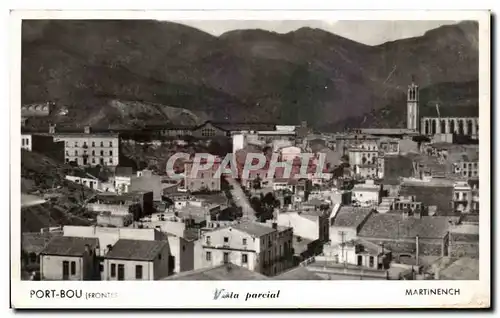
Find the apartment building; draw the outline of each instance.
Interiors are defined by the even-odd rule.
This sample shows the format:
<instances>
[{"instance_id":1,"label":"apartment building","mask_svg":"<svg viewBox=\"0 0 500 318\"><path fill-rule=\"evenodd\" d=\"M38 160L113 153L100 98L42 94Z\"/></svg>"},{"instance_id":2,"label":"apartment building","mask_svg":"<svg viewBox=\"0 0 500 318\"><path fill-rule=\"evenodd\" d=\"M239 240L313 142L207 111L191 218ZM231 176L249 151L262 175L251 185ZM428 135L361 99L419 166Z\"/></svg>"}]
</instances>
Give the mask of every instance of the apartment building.
<instances>
[{"instance_id":1,"label":"apartment building","mask_svg":"<svg viewBox=\"0 0 500 318\"><path fill-rule=\"evenodd\" d=\"M83 132L56 132L56 125L51 125L48 132L53 135L55 141L64 141L65 145L65 163L73 162L78 165L89 166L101 165L102 166L119 166L119 135L115 133L105 132L92 132L90 127L85 127Z\"/></svg>"},{"instance_id":2,"label":"apartment building","mask_svg":"<svg viewBox=\"0 0 500 318\"><path fill-rule=\"evenodd\" d=\"M276 223L268 225L260 223L250 222L245 222L203 233L199 241L199 247L195 253L195 258L201 258L201 263L198 268L209 267L225 263L232 263L237 265L262 274L270 276L276 275L292 266L293 252L292 246L293 234L293 229L289 227L280 227Z\"/></svg>"}]
</instances>

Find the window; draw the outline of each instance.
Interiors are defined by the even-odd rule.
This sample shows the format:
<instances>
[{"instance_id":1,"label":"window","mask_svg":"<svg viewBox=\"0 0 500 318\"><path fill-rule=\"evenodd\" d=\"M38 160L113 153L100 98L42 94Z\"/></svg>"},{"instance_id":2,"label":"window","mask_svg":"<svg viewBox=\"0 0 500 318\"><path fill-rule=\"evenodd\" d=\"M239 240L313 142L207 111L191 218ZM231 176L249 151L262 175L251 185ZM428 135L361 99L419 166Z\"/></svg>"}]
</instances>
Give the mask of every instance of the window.
<instances>
[{"instance_id":1,"label":"window","mask_svg":"<svg viewBox=\"0 0 500 318\"><path fill-rule=\"evenodd\" d=\"M102 149L100 152L100 156L104 156L104 152Z\"/></svg>"},{"instance_id":2,"label":"window","mask_svg":"<svg viewBox=\"0 0 500 318\"><path fill-rule=\"evenodd\" d=\"M224 243L228 243L229 241L229 237L224 237Z\"/></svg>"},{"instance_id":3,"label":"window","mask_svg":"<svg viewBox=\"0 0 500 318\"><path fill-rule=\"evenodd\" d=\"M247 239L245 238L242 239L242 244L245 245L247 245Z\"/></svg>"},{"instance_id":4,"label":"window","mask_svg":"<svg viewBox=\"0 0 500 318\"><path fill-rule=\"evenodd\" d=\"M95 150L92 150L92 156L95 156Z\"/></svg>"},{"instance_id":5,"label":"window","mask_svg":"<svg viewBox=\"0 0 500 318\"><path fill-rule=\"evenodd\" d=\"M85 141L83 144L83 147L87 147L87 143Z\"/></svg>"},{"instance_id":6,"label":"window","mask_svg":"<svg viewBox=\"0 0 500 318\"><path fill-rule=\"evenodd\" d=\"M374 258L375 257L371 256L369 258L369 267L374 267Z\"/></svg>"},{"instance_id":7,"label":"window","mask_svg":"<svg viewBox=\"0 0 500 318\"><path fill-rule=\"evenodd\" d=\"M78 156L78 152L79 151L75 150L75 156Z\"/></svg>"},{"instance_id":8,"label":"window","mask_svg":"<svg viewBox=\"0 0 500 318\"><path fill-rule=\"evenodd\" d=\"M112 156L113 156L113 151L109 151L109 155Z\"/></svg>"},{"instance_id":9,"label":"window","mask_svg":"<svg viewBox=\"0 0 500 318\"><path fill-rule=\"evenodd\" d=\"M142 279L143 270L142 265L136 265L135 272L136 279Z\"/></svg>"},{"instance_id":10,"label":"window","mask_svg":"<svg viewBox=\"0 0 500 318\"><path fill-rule=\"evenodd\" d=\"M78 142L74 142L74 146L77 147L78 147Z\"/></svg>"},{"instance_id":11,"label":"window","mask_svg":"<svg viewBox=\"0 0 500 318\"><path fill-rule=\"evenodd\" d=\"M211 238L212 237L208 236L206 238L206 244L209 245L211 244Z\"/></svg>"},{"instance_id":12,"label":"window","mask_svg":"<svg viewBox=\"0 0 500 318\"><path fill-rule=\"evenodd\" d=\"M96 142L92 141L92 147L95 147L95 143Z\"/></svg>"},{"instance_id":13,"label":"window","mask_svg":"<svg viewBox=\"0 0 500 318\"><path fill-rule=\"evenodd\" d=\"M75 275L76 273L76 262L72 261L71 264L71 275Z\"/></svg>"},{"instance_id":14,"label":"window","mask_svg":"<svg viewBox=\"0 0 500 318\"><path fill-rule=\"evenodd\" d=\"M116 277L116 264L111 264L111 277Z\"/></svg>"},{"instance_id":15,"label":"window","mask_svg":"<svg viewBox=\"0 0 500 318\"><path fill-rule=\"evenodd\" d=\"M100 143L100 147L104 147L104 145L102 141Z\"/></svg>"},{"instance_id":16,"label":"window","mask_svg":"<svg viewBox=\"0 0 500 318\"><path fill-rule=\"evenodd\" d=\"M224 263L228 263L229 261L229 254L228 252L224 252L223 255L223 261Z\"/></svg>"},{"instance_id":17,"label":"window","mask_svg":"<svg viewBox=\"0 0 500 318\"><path fill-rule=\"evenodd\" d=\"M111 140L109 143L109 147L113 147L113 144Z\"/></svg>"},{"instance_id":18,"label":"window","mask_svg":"<svg viewBox=\"0 0 500 318\"><path fill-rule=\"evenodd\" d=\"M215 136L215 130L211 128L206 128L202 129L201 133L203 137L210 137Z\"/></svg>"},{"instance_id":19,"label":"window","mask_svg":"<svg viewBox=\"0 0 500 318\"><path fill-rule=\"evenodd\" d=\"M161 260L162 258L161 252L158 256L158 259Z\"/></svg>"},{"instance_id":20,"label":"window","mask_svg":"<svg viewBox=\"0 0 500 318\"><path fill-rule=\"evenodd\" d=\"M109 163L113 164L111 163L113 163L113 159L111 157L109 160Z\"/></svg>"},{"instance_id":21,"label":"window","mask_svg":"<svg viewBox=\"0 0 500 318\"><path fill-rule=\"evenodd\" d=\"M459 193L457 193L459 192L455 193L455 199L458 200L459 200Z\"/></svg>"},{"instance_id":22,"label":"window","mask_svg":"<svg viewBox=\"0 0 500 318\"><path fill-rule=\"evenodd\" d=\"M22 146L26 145L25 144L25 140L26 139L22 138Z\"/></svg>"},{"instance_id":23,"label":"window","mask_svg":"<svg viewBox=\"0 0 500 318\"><path fill-rule=\"evenodd\" d=\"M185 251L186 249L185 245L182 246L182 251Z\"/></svg>"},{"instance_id":24,"label":"window","mask_svg":"<svg viewBox=\"0 0 500 318\"><path fill-rule=\"evenodd\" d=\"M100 272L103 272L104 271L104 267L103 264L100 264L99 267Z\"/></svg>"},{"instance_id":25,"label":"window","mask_svg":"<svg viewBox=\"0 0 500 318\"><path fill-rule=\"evenodd\" d=\"M246 254L242 254L242 264L247 264L248 262L248 255Z\"/></svg>"},{"instance_id":26,"label":"window","mask_svg":"<svg viewBox=\"0 0 500 318\"><path fill-rule=\"evenodd\" d=\"M206 261L211 261L212 257L211 259L211 253L212 252L208 251L206 253Z\"/></svg>"},{"instance_id":27,"label":"window","mask_svg":"<svg viewBox=\"0 0 500 318\"><path fill-rule=\"evenodd\" d=\"M63 280L68 279L69 273L69 263L70 262L66 261L61 262L63 263Z\"/></svg>"},{"instance_id":28,"label":"window","mask_svg":"<svg viewBox=\"0 0 500 318\"><path fill-rule=\"evenodd\" d=\"M95 164L95 158L92 158L92 163Z\"/></svg>"}]
</instances>

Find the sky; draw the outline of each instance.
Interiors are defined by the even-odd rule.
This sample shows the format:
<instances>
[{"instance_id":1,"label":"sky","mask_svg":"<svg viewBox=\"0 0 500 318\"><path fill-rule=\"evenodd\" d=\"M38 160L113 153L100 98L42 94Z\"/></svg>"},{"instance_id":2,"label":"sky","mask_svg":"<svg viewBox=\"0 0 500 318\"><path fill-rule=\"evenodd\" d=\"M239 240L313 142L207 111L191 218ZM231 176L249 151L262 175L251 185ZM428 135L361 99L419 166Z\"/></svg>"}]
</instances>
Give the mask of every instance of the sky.
<instances>
[{"instance_id":1,"label":"sky","mask_svg":"<svg viewBox=\"0 0 500 318\"><path fill-rule=\"evenodd\" d=\"M395 40L423 35L428 30L444 25L457 23L458 21L418 20L406 21L369 21L365 20L357 21L320 21L316 20L312 21L306 20L229 20L185 20L181 21L171 21L194 27L208 33L217 36L228 31L242 29L260 29L282 33L286 33L304 27L319 28L367 45L376 45Z\"/></svg>"}]
</instances>

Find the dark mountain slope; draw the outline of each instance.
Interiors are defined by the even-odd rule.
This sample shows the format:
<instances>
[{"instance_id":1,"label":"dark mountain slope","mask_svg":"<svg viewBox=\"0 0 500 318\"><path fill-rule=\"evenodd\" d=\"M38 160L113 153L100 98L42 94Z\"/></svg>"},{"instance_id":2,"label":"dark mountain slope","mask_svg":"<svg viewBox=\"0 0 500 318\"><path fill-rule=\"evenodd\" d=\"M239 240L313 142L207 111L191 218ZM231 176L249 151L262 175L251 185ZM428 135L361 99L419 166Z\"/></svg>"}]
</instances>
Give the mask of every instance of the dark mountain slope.
<instances>
[{"instance_id":1,"label":"dark mountain slope","mask_svg":"<svg viewBox=\"0 0 500 318\"><path fill-rule=\"evenodd\" d=\"M149 21L56 21L23 21L22 103L27 103L51 100L70 109L70 119L79 118L79 122L89 122L98 114L108 114L115 121L126 123L128 119L115 116L109 105L111 100L135 100L184 108L206 117L221 120L274 120L279 122L296 123L304 119L316 126L323 126L385 107L404 92L413 74L422 87L443 82L462 82L476 80L478 76L477 24L468 22L439 28L428 32L421 37L396 41L372 47L317 29L303 28L285 35L259 30L234 31L215 37L193 28L174 23Z\"/></svg>"}]
</instances>

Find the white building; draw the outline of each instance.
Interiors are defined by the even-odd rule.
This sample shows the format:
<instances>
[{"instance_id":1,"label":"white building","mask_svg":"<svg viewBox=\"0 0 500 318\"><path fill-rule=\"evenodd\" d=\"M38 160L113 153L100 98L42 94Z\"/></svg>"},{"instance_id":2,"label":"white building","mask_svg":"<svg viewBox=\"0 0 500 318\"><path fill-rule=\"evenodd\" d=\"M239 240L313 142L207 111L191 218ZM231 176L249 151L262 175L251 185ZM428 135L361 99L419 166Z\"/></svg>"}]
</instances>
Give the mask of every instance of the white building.
<instances>
[{"instance_id":1,"label":"white building","mask_svg":"<svg viewBox=\"0 0 500 318\"><path fill-rule=\"evenodd\" d=\"M204 233L201 237L195 249L195 263L198 259L198 263L195 268L209 267L225 263L231 263L265 275L275 275L291 267L293 254L292 249L293 229L288 227L281 227L276 224L268 225L260 223L248 222L244 222Z\"/></svg>"},{"instance_id":2,"label":"white building","mask_svg":"<svg viewBox=\"0 0 500 318\"><path fill-rule=\"evenodd\" d=\"M352 200L358 205L362 207L375 207L380 203L381 191L382 190L381 185L376 185L373 180L367 180L362 184L357 184L353 186L352 193Z\"/></svg>"},{"instance_id":3,"label":"white building","mask_svg":"<svg viewBox=\"0 0 500 318\"><path fill-rule=\"evenodd\" d=\"M55 141L64 141L65 145L65 163L74 162L78 165L91 166L99 165L104 166L119 166L119 135L114 133L92 133L89 126L85 128L83 133L56 133L56 125L51 125L48 132L53 135Z\"/></svg>"}]
</instances>

